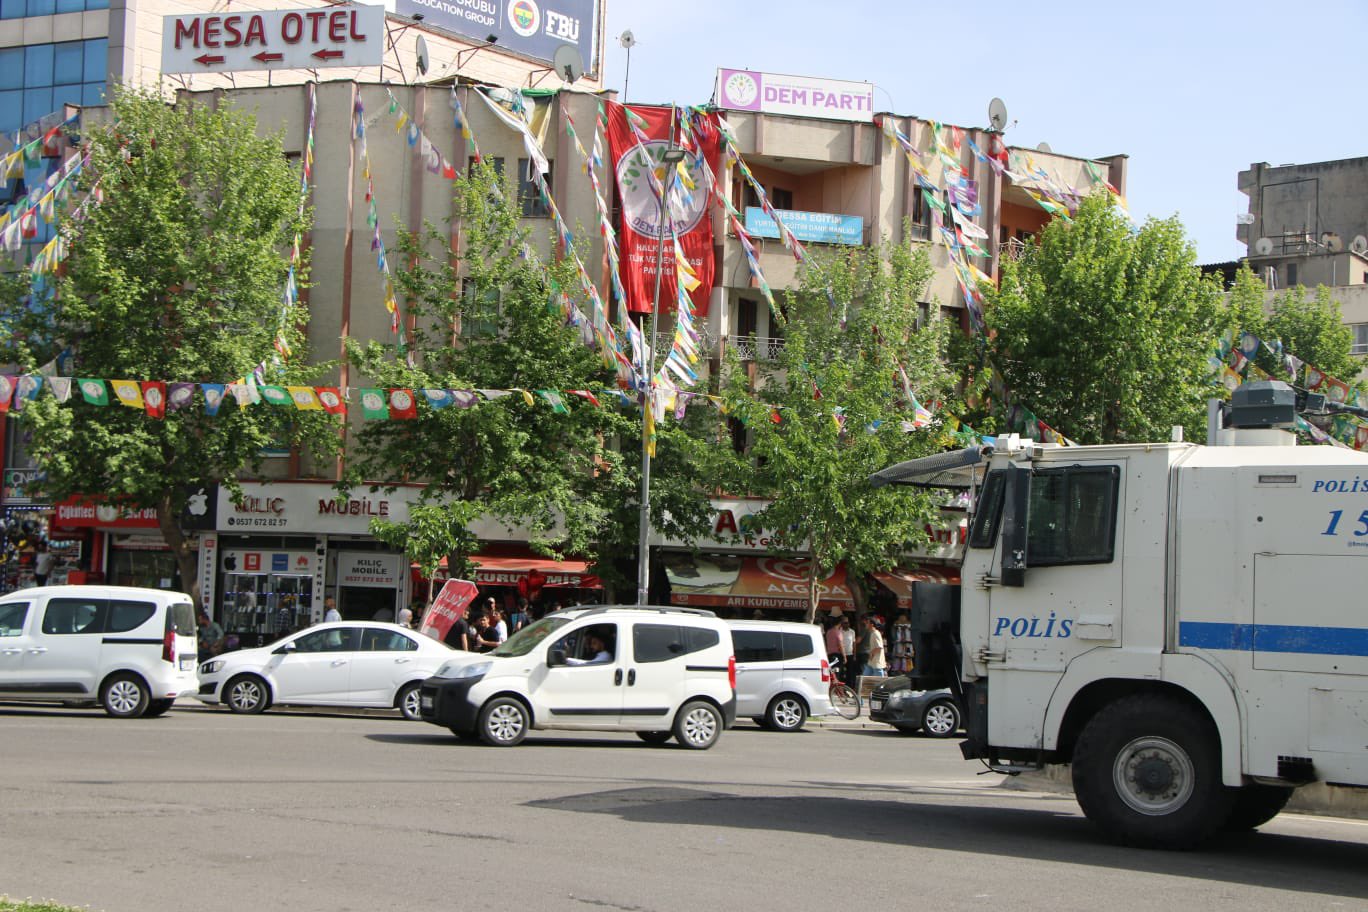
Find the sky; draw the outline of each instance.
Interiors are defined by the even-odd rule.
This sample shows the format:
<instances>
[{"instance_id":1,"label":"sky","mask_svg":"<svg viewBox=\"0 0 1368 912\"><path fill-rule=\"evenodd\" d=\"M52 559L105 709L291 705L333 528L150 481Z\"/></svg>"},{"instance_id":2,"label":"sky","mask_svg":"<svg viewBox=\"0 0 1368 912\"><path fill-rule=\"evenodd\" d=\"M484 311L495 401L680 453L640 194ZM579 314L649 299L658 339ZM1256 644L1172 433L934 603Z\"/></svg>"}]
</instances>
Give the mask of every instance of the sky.
<instances>
[{"instance_id":1,"label":"sky","mask_svg":"<svg viewBox=\"0 0 1368 912\"><path fill-rule=\"evenodd\" d=\"M1311 4L1257 0L1151 0L1132 4L1046 0L1006 3L930 3L911 0L599 0L606 13L603 83L632 102L698 104L709 101L718 66L874 83L875 108L967 126L986 126L989 100L1000 96L1008 108L1007 142L1026 148L1046 141L1056 153L1085 157L1128 154L1127 204L1136 218L1179 216L1203 263L1236 259L1247 252L1235 238L1236 216L1248 210L1248 198L1237 189L1237 174L1256 162L1307 163L1368 155L1368 67L1368 0L1319 0ZM629 28L636 39L630 60L617 38Z\"/></svg>"}]
</instances>

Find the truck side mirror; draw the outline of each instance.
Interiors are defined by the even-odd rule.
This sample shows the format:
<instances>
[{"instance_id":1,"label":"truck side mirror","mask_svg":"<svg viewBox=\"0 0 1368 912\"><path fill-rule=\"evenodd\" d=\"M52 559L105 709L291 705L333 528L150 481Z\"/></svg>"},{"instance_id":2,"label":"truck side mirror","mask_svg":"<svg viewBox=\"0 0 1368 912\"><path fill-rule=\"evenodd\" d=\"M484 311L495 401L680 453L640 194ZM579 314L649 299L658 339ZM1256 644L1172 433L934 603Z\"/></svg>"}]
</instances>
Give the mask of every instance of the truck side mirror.
<instances>
[{"instance_id":1,"label":"truck side mirror","mask_svg":"<svg viewBox=\"0 0 1368 912\"><path fill-rule=\"evenodd\" d=\"M1027 529L1030 479L1031 473L1029 467L1011 466L1007 468L1002 519L1002 538L1001 581L1004 586L1023 587L1027 565Z\"/></svg>"}]
</instances>

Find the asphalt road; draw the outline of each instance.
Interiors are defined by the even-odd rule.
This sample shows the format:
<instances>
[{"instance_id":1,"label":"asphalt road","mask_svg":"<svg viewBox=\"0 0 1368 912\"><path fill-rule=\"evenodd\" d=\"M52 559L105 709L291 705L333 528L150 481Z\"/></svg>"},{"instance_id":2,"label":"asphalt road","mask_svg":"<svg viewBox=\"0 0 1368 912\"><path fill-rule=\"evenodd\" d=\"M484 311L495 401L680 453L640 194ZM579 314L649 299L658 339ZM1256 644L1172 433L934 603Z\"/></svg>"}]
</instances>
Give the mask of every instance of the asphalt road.
<instances>
[{"instance_id":1,"label":"asphalt road","mask_svg":"<svg viewBox=\"0 0 1368 912\"><path fill-rule=\"evenodd\" d=\"M292 713L237 718L219 710L175 710L160 720L117 721L98 712L0 705L0 896L47 898L114 912L289 910L643 910L1012 909L1300 910L1368 907L1368 822L1284 814L1259 833L1229 838L1206 852L1179 854L1127 850L1100 843L1069 797L1006 789L959 758L956 745L875 730L823 729L783 736L739 726L706 753L646 746L630 735L535 733L518 749L462 745L441 729L391 718Z\"/></svg>"}]
</instances>

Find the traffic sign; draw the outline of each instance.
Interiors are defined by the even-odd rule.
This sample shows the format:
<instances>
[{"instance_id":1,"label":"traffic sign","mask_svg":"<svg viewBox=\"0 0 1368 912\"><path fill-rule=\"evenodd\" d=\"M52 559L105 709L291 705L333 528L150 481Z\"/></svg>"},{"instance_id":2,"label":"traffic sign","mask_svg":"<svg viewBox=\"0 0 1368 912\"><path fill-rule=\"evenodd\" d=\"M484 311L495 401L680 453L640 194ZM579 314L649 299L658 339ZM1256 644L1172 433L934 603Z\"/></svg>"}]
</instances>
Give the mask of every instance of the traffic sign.
<instances>
[{"instance_id":1,"label":"traffic sign","mask_svg":"<svg viewBox=\"0 0 1368 912\"><path fill-rule=\"evenodd\" d=\"M326 67L365 67L382 65L385 43L385 9L381 6L352 4L320 9L224 12L164 17L162 67L163 73L195 73L271 69L306 69Z\"/></svg>"}]
</instances>

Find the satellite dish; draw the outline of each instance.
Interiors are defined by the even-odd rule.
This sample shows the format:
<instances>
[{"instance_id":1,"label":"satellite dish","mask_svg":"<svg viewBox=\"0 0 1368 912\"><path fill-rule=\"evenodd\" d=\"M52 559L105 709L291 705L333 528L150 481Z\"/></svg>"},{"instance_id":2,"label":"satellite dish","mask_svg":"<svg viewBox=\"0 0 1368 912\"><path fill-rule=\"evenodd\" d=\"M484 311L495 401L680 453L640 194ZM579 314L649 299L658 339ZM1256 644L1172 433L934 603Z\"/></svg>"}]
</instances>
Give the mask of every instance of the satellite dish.
<instances>
[{"instance_id":1,"label":"satellite dish","mask_svg":"<svg viewBox=\"0 0 1368 912\"><path fill-rule=\"evenodd\" d=\"M1256 240L1254 247L1255 253L1260 256L1266 256L1272 253L1273 248L1273 244L1272 240L1266 237L1261 237Z\"/></svg>"},{"instance_id":2,"label":"satellite dish","mask_svg":"<svg viewBox=\"0 0 1368 912\"><path fill-rule=\"evenodd\" d=\"M997 132L1001 132L1006 128L1008 115L1005 104L1000 98L994 97L990 102L988 110L989 121L993 131Z\"/></svg>"},{"instance_id":3,"label":"satellite dish","mask_svg":"<svg viewBox=\"0 0 1368 912\"><path fill-rule=\"evenodd\" d=\"M1321 234L1319 239L1321 244L1328 252L1337 253L1343 251L1343 242L1341 237L1335 232L1328 231Z\"/></svg>"},{"instance_id":4,"label":"satellite dish","mask_svg":"<svg viewBox=\"0 0 1368 912\"><path fill-rule=\"evenodd\" d=\"M1361 255L1368 254L1368 238L1363 235L1356 235L1351 242L1350 249L1355 253Z\"/></svg>"},{"instance_id":5,"label":"satellite dish","mask_svg":"<svg viewBox=\"0 0 1368 912\"><path fill-rule=\"evenodd\" d=\"M624 31L619 38L620 43L623 48L630 49L635 45L636 41L635 37L630 29Z\"/></svg>"},{"instance_id":6,"label":"satellite dish","mask_svg":"<svg viewBox=\"0 0 1368 912\"><path fill-rule=\"evenodd\" d=\"M1042 141L1036 146L1037 150L1043 153L1051 153L1052 149L1050 145L1046 142Z\"/></svg>"},{"instance_id":7,"label":"satellite dish","mask_svg":"<svg viewBox=\"0 0 1368 912\"><path fill-rule=\"evenodd\" d=\"M553 65L556 73L566 84L572 84L582 76L584 71L584 61L580 51L572 44L563 44L556 49L553 58Z\"/></svg>"},{"instance_id":8,"label":"satellite dish","mask_svg":"<svg viewBox=\"0 0 1368 912\"><path fill-rule=\"evenodd\" d=\"M428 72L430 59L426 42L421 34L416 37L415 45L416 67L419 75L424 75Z\"/></svg>"}]
</instances>

